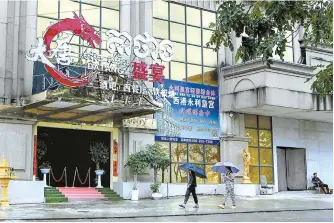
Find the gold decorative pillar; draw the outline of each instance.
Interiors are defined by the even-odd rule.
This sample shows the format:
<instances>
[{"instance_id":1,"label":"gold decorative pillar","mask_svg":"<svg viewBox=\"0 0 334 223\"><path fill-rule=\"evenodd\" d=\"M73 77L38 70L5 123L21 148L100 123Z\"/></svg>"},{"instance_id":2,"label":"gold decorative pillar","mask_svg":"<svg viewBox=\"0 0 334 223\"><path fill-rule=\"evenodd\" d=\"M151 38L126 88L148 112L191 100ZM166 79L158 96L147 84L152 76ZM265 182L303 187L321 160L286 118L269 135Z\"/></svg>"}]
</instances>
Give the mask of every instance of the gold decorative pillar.
<instances>
[{"instance_id":1,"label":"gold decorative pillar","mask_svg":"<svg viewBox=\"0 0 334 223\"><path fill-rule=\"evenodd\" d=\"M1 201L0 206L7 206L9 205L8 198L8 185L10 180L13 179L17 179L17 177L13 175L12 170L4 156L3 157L0 162L0 181L2 193L1 194Z\"/></svg>"},{"instance_id":2,"label":"gold decorative pillar","mask_svg":"<svg viewBox=\"0 0 334 223\"><path fill-rule=\"evenodd\" d=\"M242 180L243 185L244 184L249 184L251 183L249 173L250 158L250 154L248 150L248 146L246 149L243 149L243 154L242 156L244 164L244 172Z\"/></svg>"}]
</instances>

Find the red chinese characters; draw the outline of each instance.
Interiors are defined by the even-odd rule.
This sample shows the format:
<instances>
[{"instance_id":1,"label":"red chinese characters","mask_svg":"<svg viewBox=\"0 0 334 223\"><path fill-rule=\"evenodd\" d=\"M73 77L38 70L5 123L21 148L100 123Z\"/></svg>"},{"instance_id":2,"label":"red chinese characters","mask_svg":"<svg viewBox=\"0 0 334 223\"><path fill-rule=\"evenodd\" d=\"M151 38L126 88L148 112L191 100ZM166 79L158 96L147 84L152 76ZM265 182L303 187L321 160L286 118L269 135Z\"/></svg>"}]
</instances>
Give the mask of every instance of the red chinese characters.
<instances>
[{"instance_id":1,"label":"red chinese characters","mask_svg":"<svg viewBox=\"0 0 334 223\"><path fill-rule=\"evenodd\" d=\"M141 80L145 81L148 80L147 76L148 72L147 69L147 65L143 62L139 62L141 63L134 62L133 67L133 73L132 78L135 79Z\"/></svg>"},{"instance_id":2,"label":"red chinese characters","mask_svg":"<svg viewBox=\"0 0 334 223\"><path fill-rule=\"evenodd\" d=\"M148 72L146 63L142 62L138 63L139 62L134 62L132 71L133 73L131 77L134 79L145 81L149 80L148 79L147 74L148 76ZM150 66L151 72L150 76L152 77L152 80L149 81L154 82L158 82L162 84L165 77L163 74L163 69L164 71L165 66L157 64L152 64Z\"/></svg>"},{"instance_id":3,"label":"red chinese characters","mask_svg":"<svg viewBox=\"0 0 334 223\"><path fill-rule=\"evenodd\" d=\"M151 83L152 82L158 82L162 84L163 82L163 78L165 78L164 74L163 76L163 71L165 67L165 66L157 64L152 64L151 63L150 68L152 71L151 75L152 79Z\"/></svg>"}]
</instances>

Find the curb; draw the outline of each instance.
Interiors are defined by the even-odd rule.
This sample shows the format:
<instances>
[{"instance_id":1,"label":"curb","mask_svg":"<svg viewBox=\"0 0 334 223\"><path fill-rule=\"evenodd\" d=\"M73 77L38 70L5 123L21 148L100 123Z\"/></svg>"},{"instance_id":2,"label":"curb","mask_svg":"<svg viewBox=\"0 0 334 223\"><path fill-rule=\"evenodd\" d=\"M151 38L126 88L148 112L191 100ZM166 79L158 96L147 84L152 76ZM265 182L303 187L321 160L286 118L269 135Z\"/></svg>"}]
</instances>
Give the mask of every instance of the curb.
<instances>
[{"instance_id":1,"label":"curb","mask_svg":"<svg viewBox=\"0 0 334 223\"><path fill-rule=\"evenodd\" d=\"M86 219L90 220L105 219L119 219L132 218L136 219L145 218L174 217L181 216L196 216L201 215L206 216L210 215L227 214L242 214L261 213L265 213L286 212L296 212L301 211L299 212L308 211L324 211L328 210L329 211L334 209L332 208L313 208L309 209L295 209L291 210L287 209L273 210L262 210L244 211L222 212L201 213L179 214L169 214L158 216L147 215L139 216L117 216L89 217L81 217L83 218L76 217L70 218L72 217L56 218L16 218L10 219L0 218L0 221L33 221L50 220L48 221L58 220L62 221L67 220L75 220Z\"/></svg>"}]
</instances>

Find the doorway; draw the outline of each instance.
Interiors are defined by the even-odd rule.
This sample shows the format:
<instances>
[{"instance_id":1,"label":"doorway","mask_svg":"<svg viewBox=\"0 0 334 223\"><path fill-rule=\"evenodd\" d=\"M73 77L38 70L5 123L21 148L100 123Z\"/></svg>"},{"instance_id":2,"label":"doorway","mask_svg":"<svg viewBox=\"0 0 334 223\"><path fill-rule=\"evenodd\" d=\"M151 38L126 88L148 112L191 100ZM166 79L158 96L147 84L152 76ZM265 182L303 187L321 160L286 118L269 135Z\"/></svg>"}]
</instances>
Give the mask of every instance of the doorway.
<instances>
[{"instance_id":1,"label":"doorway","mask_svg":"<svg viewBox=\"0 0 334 223\"><path fill-rule=\"evenodd\" d=\"M298 148L277 147L277 157L278 179L278 191L284 191L303 190L307 189L307 181L306 158L306 149Z\"/></svg>"},{"instance_id":2,"label":"doorway","mask_svg":"<svg viewBox=\"0 0 334 223\"><path fill-rule=\"evenodd\" d=\"M39 143L43 143L46 148L46 153L42 161L42 162L47 161L51 163L52 170L54 177L51 175L49 185L56 187L62 187L66 186L64 176L61 181L60 179L66 166L67 187L72 187L74 182L74 187L82 187L95 186L95 173L96 165L91 161L91 157L89 150L90 145L95 142L101 142L110 149L110 143L111 136L110 132L79 130L56 128L42 127L38 127L37 131L38 133L37 139ZM106 171L101 180L102 185L105 187L110 187L110 159L106 164L100 164L100 168ZM88 170L90 167L90 182L89 184ZM42 178L41 174L39 172L37 177ZM75 169L79 169L75 175ZM109 158L110 156L110 150L109 151ZM76 174L75 180L73 179ZM80 177L81 183L80 181L78 177Z\"/></svg>"}]
</instances>

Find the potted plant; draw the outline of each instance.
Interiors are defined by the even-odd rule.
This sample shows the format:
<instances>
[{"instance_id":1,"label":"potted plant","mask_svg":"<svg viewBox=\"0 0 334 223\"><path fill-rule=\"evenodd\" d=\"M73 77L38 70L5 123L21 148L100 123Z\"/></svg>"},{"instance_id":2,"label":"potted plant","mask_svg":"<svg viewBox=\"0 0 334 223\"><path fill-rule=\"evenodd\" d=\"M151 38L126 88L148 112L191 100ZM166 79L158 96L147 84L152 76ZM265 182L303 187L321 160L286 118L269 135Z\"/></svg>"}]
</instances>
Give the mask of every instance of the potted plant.
<instances>
[{"instance_id":1,"label":"potted plant","mask_svg":"<svg viewBox=\"0 0 334 223\"><path fill-rule=\"evenodd\" d=\"M49 174L51 167L51 163L47 161L44 162L39 166L40 170L43 175L43 177L44 187L48 187L46 181L46 175Z\"/></svg>"},{"instance_id":2,"label":"potted plant","mask_svg":"<svg viewBox=\"0 0 334 223\"><path fill-rule=\"evenodd\" d=\"M163 194L159 193L160 184L156 183L150 185L150 189L152 190L152 199L156 200L161 199L162 195Z\"/></svg>"},{"instance_id":3,"label":"potted plant","mask_svg":"<svg viewBox=\"0 0 334 223\"><path fill-rule=\"evenodd\" d=\"M154 145L146 145L147 161L150 168L153 169L154 175L154 184L151 185L152 194L152 198L156 200L162 198L162 193L159 193L159 190L160 184L157 183L157 179L158 171L162 169L162 181L164 181L164 172L167 167L170 166L170 159L168 155L165 152L161 145L157 144L152 144Z\"/></svg>"},{"instance_id":4,"label":"potted plant","mask_svg":"<svg viewBox=\"0 0 334 223\"><path fill-rule=\"evenodd\" d=\"M101 185L101 177L104 173L104 170L100 169L100 164L103 164L108 162L109 158L109 148L104 144L100 142L95 142L97 143L92 143L90 146L90 150L91 160L96 164L96 168L95 172L98 178L98 186L97 184L96 188L102 188L104 187Z\"/></svg>"},{"instance_id":5,"label":"potted plant","mask_svg":"<svg viewBox=\"0 0 334 223\"><path fill-rule=\"evenodd\" d=\"M143 151L139 151L141 152L134 153L130 155L128 161L125 165L125 167L129 167L132 172L134 175L134 185L132 191L132 196L131 200L136 201L139 199L139 191L138 191L136 186L137 180L137 176L140 174L142 174L147 166L147 154Z\"/></svg>"}]
</instances>

